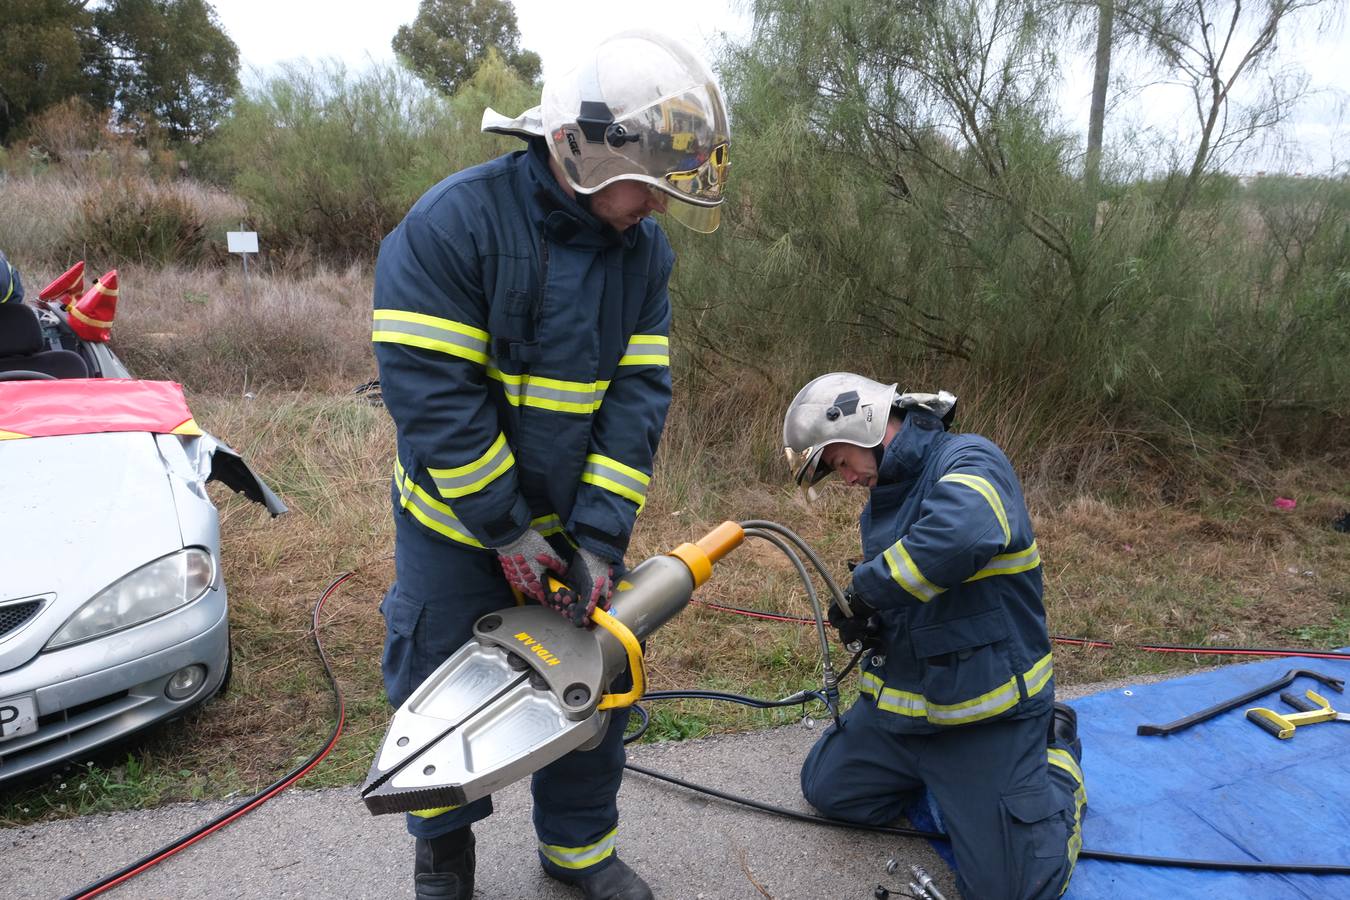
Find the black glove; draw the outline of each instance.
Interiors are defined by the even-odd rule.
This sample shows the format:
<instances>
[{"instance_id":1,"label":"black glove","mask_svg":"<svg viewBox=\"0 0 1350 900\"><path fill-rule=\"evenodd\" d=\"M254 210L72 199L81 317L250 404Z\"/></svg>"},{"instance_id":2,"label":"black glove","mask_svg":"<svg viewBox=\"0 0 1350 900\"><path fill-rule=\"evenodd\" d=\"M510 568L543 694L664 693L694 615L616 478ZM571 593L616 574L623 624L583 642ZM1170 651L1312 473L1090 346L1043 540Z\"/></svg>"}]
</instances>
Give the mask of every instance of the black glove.
<instances>
[{"instance_id":1,"label":"black glove","mask_svg":"<svg viewBox=\"0 0 1350 900\"><path fill-rule=\"evenodd\" d=\"M852 616L847 616L837 602L832 602L828 611L828 621L839 633L841 641L845 646L858 645L865 648L878 649L884 645L880 618L872 607L857 593L850 587L845 592L845 600L852 612Z\"/></svg>"}]
</instances>

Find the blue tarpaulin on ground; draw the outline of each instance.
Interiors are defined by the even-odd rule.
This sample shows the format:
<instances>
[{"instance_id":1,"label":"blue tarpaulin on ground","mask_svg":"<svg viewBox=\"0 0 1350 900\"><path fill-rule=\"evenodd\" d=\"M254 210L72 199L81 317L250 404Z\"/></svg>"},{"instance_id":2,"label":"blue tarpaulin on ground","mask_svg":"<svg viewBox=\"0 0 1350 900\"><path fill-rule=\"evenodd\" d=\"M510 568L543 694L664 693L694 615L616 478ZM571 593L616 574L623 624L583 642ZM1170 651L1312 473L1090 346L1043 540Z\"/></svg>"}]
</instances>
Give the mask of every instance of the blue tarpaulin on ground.
<instances>
[{"instance_id":1,"label":"blue tarpaulin on ground","mask_svg":"<svg viewBox=\"0 0 1350 900\"><path fill-rule=\"evenodd\" d=\"M1350 661L1289 657L1236 665L1157 683L1109 691L1069 701L1078 712L1089 806L1084 822L1084 846L1089 849L1158 856L1280 863L1350 865L1350 723L1328 722L1300 727L1291 739L1279 740L1245 718L1245 708L1260 706L1291 713L1276 692L1168 737L1136 735L1138 724L1166 724L1278 679L1292 669L1308 669L1350 682ZM1350 876L1287 875L1202 871L1080 860L1065 898L1069 900L1118 900L1122 898L1269 898L1350 899ZM1350 693L1340 693L1302 676L1286 689L1300 694L1315 689L1342 712L1350 712Z\"/></svg>"}]
</instances>

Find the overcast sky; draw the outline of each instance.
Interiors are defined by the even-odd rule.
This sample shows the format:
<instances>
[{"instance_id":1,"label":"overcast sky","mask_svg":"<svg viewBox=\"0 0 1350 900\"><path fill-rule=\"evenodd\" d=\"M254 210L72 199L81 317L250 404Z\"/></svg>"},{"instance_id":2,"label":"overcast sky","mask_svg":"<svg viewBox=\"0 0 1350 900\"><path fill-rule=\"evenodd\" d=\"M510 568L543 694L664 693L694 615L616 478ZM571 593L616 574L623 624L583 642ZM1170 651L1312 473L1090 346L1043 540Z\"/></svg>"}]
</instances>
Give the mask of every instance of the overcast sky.
<instances>
[{"instance_id":1,"label":"overcast sky","mask_svg":"<svg viewBox=\"0 0 1350 900\"><path fill-rule=\"evenodd\" d=\"M393 0L349 5L337 13L331 0L212 0L222 24L239 47L244 67L264 70L282 60L338 58L356 69L369 60L392 60L390 42L397 28L415 19L418 0ZM711 51L721 39L744 40L750 35L750 19L744 0L684 0L669 4L643 3L632 0L514 0L523 46L541 55L544 76L570 67L570 59L605 35L630 28L648 28L672 32L696 49ZM1340 16L1328 34L1290 33L1283 40L1282 55L1304 66L1317 93L1298 111L1289 130L1299 155L1287 164L1265 156L1247 167L1323 171L1346 163L1350 153L1337 145L1350 145L1350 111L1345 107L1350 89L1350 34L1345 15ZM1109 129L1129 119L1167 133L1195 118L1186 92L1158 85L1139 96L1120 99ZM1085 130L1090 81L1086 64L1069 75L1062 93L1066 118Z\"/></svg>"}]
</instances>

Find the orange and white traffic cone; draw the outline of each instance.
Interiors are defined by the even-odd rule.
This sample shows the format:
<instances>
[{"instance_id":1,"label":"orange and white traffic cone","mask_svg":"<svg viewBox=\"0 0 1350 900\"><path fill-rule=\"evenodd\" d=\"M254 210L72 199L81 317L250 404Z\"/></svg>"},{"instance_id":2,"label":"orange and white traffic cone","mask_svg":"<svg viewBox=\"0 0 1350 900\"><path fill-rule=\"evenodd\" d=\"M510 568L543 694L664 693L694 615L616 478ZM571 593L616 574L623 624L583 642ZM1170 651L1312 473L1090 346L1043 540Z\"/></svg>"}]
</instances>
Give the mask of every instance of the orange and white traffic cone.
<instances>
[{"instance_id":1,"label":"orange and white traffic cone","mask_svg":"<svg viewBox=\"0 0 1350 900\"><path fill-rule=\"evenodd\" d=\"M110 338L110 328L115 316L118 291L118 277L115 269L104 274L69 310L69 324L78 336L90 342L107 342Z\"/></svg>"},{"instance_id":2,"label":"orange and white traffic cone","mask_svg":"<svg viewBox=\"0 0 1350 900\"><path fill-rule=\"evenodd\" d=\"M82 297L85 291L84 282L85 261L81 260L75 264L41 290L38 296L39 301L57 301L62 309L67 310Z\"/></svg>"}]
</instances>

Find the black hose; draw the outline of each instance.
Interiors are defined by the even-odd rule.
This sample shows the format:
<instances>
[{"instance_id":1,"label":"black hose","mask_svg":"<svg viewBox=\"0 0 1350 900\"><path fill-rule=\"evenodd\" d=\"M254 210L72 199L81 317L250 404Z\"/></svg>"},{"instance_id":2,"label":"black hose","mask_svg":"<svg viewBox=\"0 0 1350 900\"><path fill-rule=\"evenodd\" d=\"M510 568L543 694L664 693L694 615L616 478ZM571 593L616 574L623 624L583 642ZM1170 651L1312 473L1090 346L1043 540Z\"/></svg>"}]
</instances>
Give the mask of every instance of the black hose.
<instances>
[{"instance_id":1,"label":"black hose","mask_svg":"<svg viewBox=\"0 0 1350 900\"><path fill-rule=\"evenodd\" d=\"M1214 871L1326 875L1350 875L1350 866L1327 864L1297 864L1188 859L1102 851L1083 848L1077 858L1129 864ZM791 819L832 827L851 828L905 837L950 841L947 834L897 826L861 824L792 810L700 785L632 763L625 763L625 769L727 801ZM794 564L806 587L816 615L813 619L706 604L717 609L765 618L816 624L822 628L818 600L800 558L781 541L764 532L773 532L781 536L810 560L837 599L840 593L819 557L802 538L784 526L763 520L750 520L739 523L748 533L776 544ZM767 701L718 691L687 690L650 692L644 695L644 701L675 698L724 700L758 708L793 705L809 696L825 702L838 722L837 712L822 692L806 691L786 701ZM1138 648L1160 652L1215 652L1350 658L1350 654L1231 648L1186 648L1155 644ZM625 736L624 743L630 743L642 737L651 722L645 707L634 705L642 719L640 727L631 735ZM838 678L842 679L856 664L864 651L858 651ZM826 649L825 666L829 670L828 653ZM1059 639L1070 643L1076 639ZM1090 645L1098 642L1079 641Z\"/></svg>"},{"instance_id":2,"label":"black hose","mask_svg":"<svg viewBox=\"0 0 1350 900\"><path fill-rule=\"evenodd\" d=\"M1171 868L1184 868L1212 871L1228 871L1262 873L1329 875L1350 875L1350 866L1325 864L1296 864L1238 861L1202 860L1129 854L1083 848L1077 858L1120 863ZM831 827L848 828L911 838L950 841L950 837L943 833L897 826L862 824L793 810L700 785L632 763L626 763L625 768L656 779L724 800L790 819Z\"/></svg>"}]
</instances>

